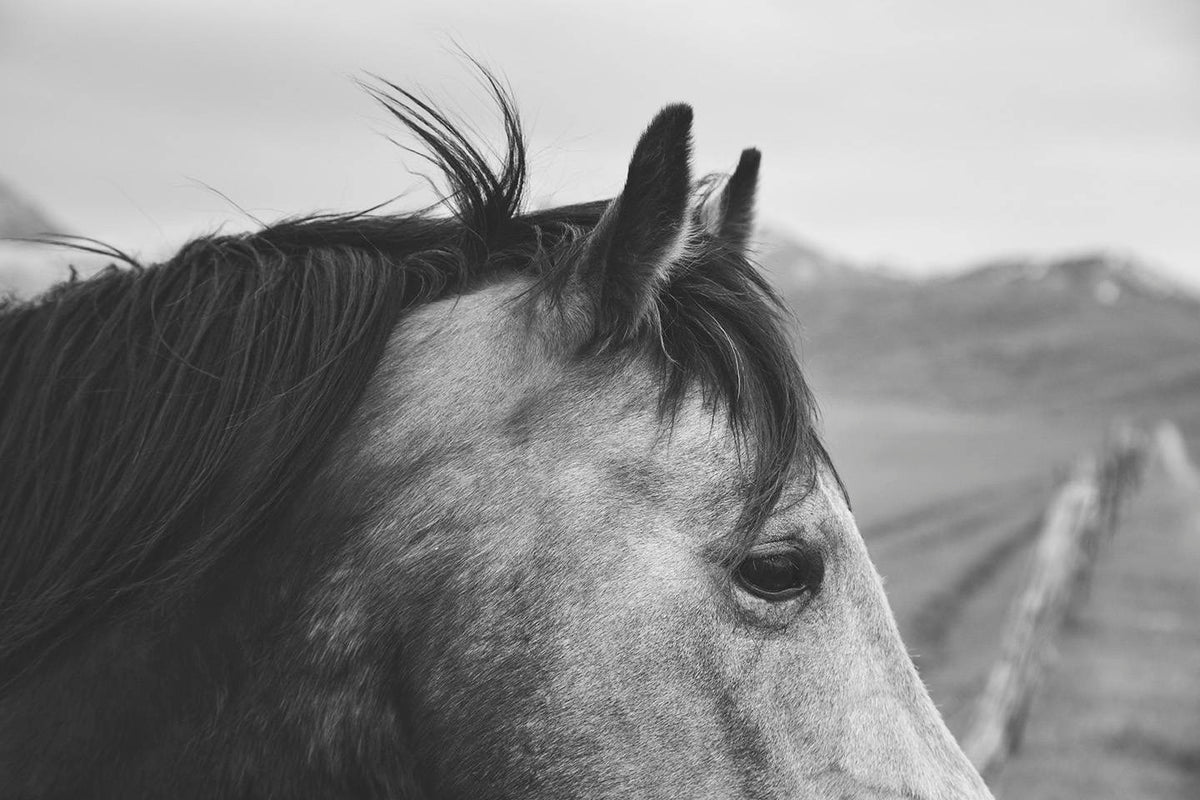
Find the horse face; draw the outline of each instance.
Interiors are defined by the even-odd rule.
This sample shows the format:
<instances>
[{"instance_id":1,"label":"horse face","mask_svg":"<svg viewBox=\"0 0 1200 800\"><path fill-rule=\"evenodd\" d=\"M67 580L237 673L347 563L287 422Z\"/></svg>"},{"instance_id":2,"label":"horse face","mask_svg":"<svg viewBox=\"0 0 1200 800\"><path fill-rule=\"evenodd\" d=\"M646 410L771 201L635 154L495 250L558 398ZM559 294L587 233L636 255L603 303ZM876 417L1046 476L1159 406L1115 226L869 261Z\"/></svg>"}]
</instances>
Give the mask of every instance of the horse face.
<instances>
[{"instance_id":1,"label":"horse face","mask_svg":"<svg viewBox=\"0 0 1200 800\"><path fill-rule=\"evenodd\" d=\"M331 472L347 495L360 498L362 521L311 601L308 638L326 675L343 684L321 716L328 729L353 729L364 702L383 707L401 730L418 785L438 797L858 797L985 798L990 795L941 722L904 649L861 537L829 467L800 453L769 512L744 525L756 477L754 453L789 435L786 418L748 445L732 410L753 377L755 311L729 312L753 286L721 284L718 264L702 254L740 252L749 228L758 155L748 150L728 183L695 201L689 170L691 109L676 105L657 116L634 152L625 189L576 247L550 302L538 279L517 276L416 310L402 321ZM689 281L699 288L700 350L722 349L709 373L726 375L725 398L692 385L664 409L664 364L678 365L672 307L691 302L663 290ZM789 351L783 372L799 377Z\"/></svg>"},{"instance_id":2,"label":"horse face","mask_svg":"<svg viewBox=\"0 0 1200 800\"><path fill-rule=\"evenodd\" d=\"M352 654L379 651L378 641L395 642L395 672L385 680L396 702L410 710L409 735L419 769L439 797L988 797L988 792L943 725L906 654L860 535L832 476L824 469L813 483L796 478L738 563L729 563L730 541L742 503L745 470L727 425L696 397L687 402L667 429L656 410L656 373L635 360L616 373L577 360L548 358L512 310L522 285L496 287L422 309L398 331L363 413L352 467L368 496L385 498L337 571L358 577L369 593L326 592L313 626L349 664Z\"/></svg>"}]
</instances>

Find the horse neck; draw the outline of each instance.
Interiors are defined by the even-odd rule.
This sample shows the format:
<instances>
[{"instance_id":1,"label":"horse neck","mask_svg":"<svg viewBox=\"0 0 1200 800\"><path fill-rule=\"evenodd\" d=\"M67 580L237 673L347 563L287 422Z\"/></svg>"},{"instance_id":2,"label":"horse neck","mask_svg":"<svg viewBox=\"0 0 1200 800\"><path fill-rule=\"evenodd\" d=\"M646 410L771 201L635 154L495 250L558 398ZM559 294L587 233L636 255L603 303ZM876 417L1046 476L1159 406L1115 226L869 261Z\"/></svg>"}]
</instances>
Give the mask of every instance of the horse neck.
<instances>
[{"instance_id":1,"label":"horse neck","mask_svg":"<svg viewBox=\"0 0 1200 800\"><path fill-rule=\"evenodd\" d=\"M194 667L186 667L184 658L164 658L164 651L153 645L142 626L127 623L57 650L50 662L7 691L0 705L0 788L15 789L18 796L135 796L157 783L166 784L168 766L199 730L198 719L191 725L177 712L180 701L192 700L195 711L211 700L195 692Z\"/></svg>"},{"instance_id":2,"label":"horse neck","mask_svg":"<svg viewBox=\"0 0 1200 800\"><path fill-rule=\"evenodd\" d=\"M407 764L386 762L407 757L386 708L355 731L328 731L325 717L331 697L346 693L340 678L320 669L309 651L304 620L308 593L322 582L327 556L353 529L354 522L325 503L300 504L275 530L264 531L230 563L223 565L186 607L132 614L54 651L46 663L0 695L0 795L51 797L306 797L355 796L422 797ZM358 764L347 740L359 734L381 753L373 766Z\"/></svg>"}]
</instances>

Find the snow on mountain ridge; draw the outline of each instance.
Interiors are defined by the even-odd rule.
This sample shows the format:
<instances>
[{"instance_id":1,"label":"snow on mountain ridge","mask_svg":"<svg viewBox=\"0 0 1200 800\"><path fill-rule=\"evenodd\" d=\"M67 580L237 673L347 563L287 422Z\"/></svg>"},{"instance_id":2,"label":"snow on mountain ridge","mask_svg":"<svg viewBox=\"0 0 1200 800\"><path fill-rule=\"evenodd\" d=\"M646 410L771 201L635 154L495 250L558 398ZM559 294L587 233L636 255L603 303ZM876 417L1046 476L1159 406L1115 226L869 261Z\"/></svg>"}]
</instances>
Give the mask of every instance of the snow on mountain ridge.
<instances>
[{"instance_id":1,"label":"snow on mountain ridge","mask_svg":"<svg viewBox=\"0 0 1200 800\"><path fill-rule=\"evenodd\" d=\"M1112 305L1128 294L1150 298L1200 302L1200 291L1172 279L1134 255L1117 251L1099 250L1044 256L1013 256L994 259L957 271L917 277L882 265L864 265L833 254L804 240L777 226L765 226L759 230L758 259L784 291L800 287L844 285L973 285L999 287L1011 284L1043 286L1049 291L1061 292L1074 291L1086 293L1102 305Z\"/></svg>"},{"instance_id":2,"label":"snow on mountain ridge","mask_svg":"<svg viewBox=\"0 0 1200 800\"><path fill-rule=\"evenodd\" d=\"M952 283L985 283L991 285L1022 283L1044 286L1049 291L1073 291L1089 292L1096 301L1106 305L1114 304L1126 293L1157 299L1167 299L1200 302L1200 292L1168 277L1131 254L1106 251L1093 251L1063 256L1007 258L986 263L963 272L946 276L941 280Z\"/></svg>"}]
</instances>

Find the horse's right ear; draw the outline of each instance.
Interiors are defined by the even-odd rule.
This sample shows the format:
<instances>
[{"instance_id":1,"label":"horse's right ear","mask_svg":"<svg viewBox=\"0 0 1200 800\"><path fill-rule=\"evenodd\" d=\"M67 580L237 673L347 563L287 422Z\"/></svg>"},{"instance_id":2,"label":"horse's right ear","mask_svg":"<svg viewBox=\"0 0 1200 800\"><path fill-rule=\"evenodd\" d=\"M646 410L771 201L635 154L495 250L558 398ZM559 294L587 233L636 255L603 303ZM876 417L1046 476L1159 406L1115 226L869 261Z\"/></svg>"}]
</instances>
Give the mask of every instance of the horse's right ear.
<instances>
[{"instance_id":1,"label":"horse's right ear","mask_svg":"<svg viewBox=\"0 0 1200 800\"><path fill-rule=\"evenodd\" d=\"M742 152L737 166L731 175L720 178L718 184L709 192L698 210L699 225L712 236L737 252L744 253L754 232L755 201L761 156L760 151L750 147Z\"/></svg>"},{"instance_id":2,"label":"horse's right ear","mask_svg":"<svg viewBox=\"0 0 1200 800\"><path fill-rule=\"evenodd\" d=\"M672 267L681 259L692 225L690 210L691 172L690 168L692 107L680 104L665 107L656 115L639 140L629 164L626 182L621 194L611 201L589 238L585 252L573 276L573 287L587 314L591 341L618 341L630 338L656 309L657 296Z\"/></svg>"}]
</instances>

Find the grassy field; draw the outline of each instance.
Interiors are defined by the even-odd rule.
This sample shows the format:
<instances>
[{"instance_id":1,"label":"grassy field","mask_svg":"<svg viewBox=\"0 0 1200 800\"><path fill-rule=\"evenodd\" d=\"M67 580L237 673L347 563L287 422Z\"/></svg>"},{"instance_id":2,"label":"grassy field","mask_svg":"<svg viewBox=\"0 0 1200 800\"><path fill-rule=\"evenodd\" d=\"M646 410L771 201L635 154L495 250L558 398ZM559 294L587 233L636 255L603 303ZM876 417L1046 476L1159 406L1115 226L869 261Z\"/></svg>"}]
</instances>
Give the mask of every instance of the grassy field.
<instances>
[{"instance_id":1,"label":"grassy field","mask_svg":"<svg viewBox=\"0 0 1200 800\"><path fill-rule=\"evenodd\" d=\"M1001 487L1016 483L1053 483L1060 468L1069 464L1072 458L1099 442L1105 430L1102 421L1089 418L975 413L890 402L849 399L819 393L825 438L836 464L850 490L855 515L863 531L902 528L943 511L961 506L973 497L986 498ZM1028 499L1024 504L1032 508L1038 504Z\"/></svg>"},{"instance_id":2,"label":"grassy field","mask_svg":"<svg viewBox=\"0 0 1200 800\"><path fill-rule=\"evenodd\" d=\"M825 399L825 429L831 452L849 486L859 522L887 590L907 645L953 731L961 736L998 648L1005 617L1022 584L1044 507L1073 458L1097 446L1106 432L1103 420L1084 416L1009 416L937 411L893 403ZM1137 499L1101 565L1088 600L1078 610L1078 622L1062 641L1062 657L1035 701L1025 747L995 783L1000 798L1200 798L1200 505L1188 506L1175 490L1147 488Z\"/></svg>"}]
</instances>

